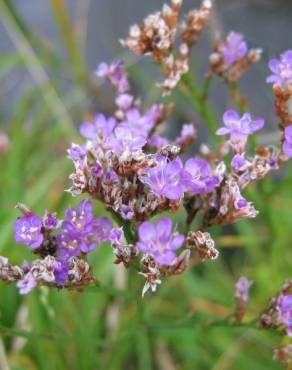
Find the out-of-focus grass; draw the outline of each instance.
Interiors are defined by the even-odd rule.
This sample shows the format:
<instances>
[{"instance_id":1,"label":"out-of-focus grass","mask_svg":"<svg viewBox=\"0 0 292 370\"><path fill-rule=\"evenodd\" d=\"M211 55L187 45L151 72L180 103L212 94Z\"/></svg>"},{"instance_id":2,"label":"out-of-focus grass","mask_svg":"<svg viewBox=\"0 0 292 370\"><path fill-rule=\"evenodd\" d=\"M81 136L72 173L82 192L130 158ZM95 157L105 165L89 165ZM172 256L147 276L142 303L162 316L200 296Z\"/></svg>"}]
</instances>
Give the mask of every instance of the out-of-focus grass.
<instances>
[{"instance_id":1,"label":"out-of-focus grass","mask_svg":"<svg viewBox=\"0 0 292 370\"><path fill-rule=\"evenodd\" d=\"M84 369L195 370L240 370L251 369L256 370L281 369L272 358L272 350L280 340L275 333L261 331L248 327L231 327L209 324L230 315L233 305L233 286L239 275L245 275L254 281L247 320L252 319L262 310L268 299L291 274L291 247L292 171L287 168L281 180L269 178L253 188L249 195L261 212L256 220L241 222L229 230L214 229L221 255L217 262L191 267L183 276L166 279L156 295L147 295L143 301L139 297L144 279L129 272L124 272L113 264L113 257L107 244L102 246L90 257L101 286L81 292L74 292L40 289L25 297L20 297L13 286L0 285L0 330L4 351L0 358L0 368L23 369ZM15 53L0 57L0 79L17 68L24 67L31 73L31 84L20 100L9 121L1 124L1 130L7 131L11 142L10 150L0 161L1 190L0 195L0 252L16 263L32 258L26 247L16 246L12 237L13 223L18 214L14 207L17 202L24 202L41 214L47 209L62 212L69 203L74 204L78 201L62 192L68 185L67 178L72 166L65 158L65 150L70 140L76 136L76 125L88 111L88 102L97 99L82 56L78 54L79 47L62 0L51 2L70 63L45 46L21 20L9 2L0 0L2 21L15 46ZM71 79L70 89L63 89L57 77L64 74ZM142 81L147 81L141 70L133 69L133 73ZM123 278L129 281L130 291L123 290ZM95 211L102 212L102 206L98 204ZM177 215L176 221L181 222Z\"/></svg>"}]
</instances>

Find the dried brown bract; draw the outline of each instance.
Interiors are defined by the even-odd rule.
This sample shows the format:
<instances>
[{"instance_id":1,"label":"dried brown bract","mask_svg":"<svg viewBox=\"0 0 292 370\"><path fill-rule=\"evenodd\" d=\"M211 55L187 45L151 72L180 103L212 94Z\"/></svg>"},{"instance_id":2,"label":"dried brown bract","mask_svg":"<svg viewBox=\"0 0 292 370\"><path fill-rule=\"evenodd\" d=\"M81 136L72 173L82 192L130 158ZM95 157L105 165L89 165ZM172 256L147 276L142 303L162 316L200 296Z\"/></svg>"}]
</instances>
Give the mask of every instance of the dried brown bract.
<instances>
[{"instance_id":1,"label":"dried brown bract","mask_svg":"<svg viewBox=\"0 0 292 370\"><path fill-rule=\"evenodd\" d=\"M283 131L287 126L292 125L292 85L288 85L284 86L277 84L273 86L273 90L275 97L275 101L274 101L276 113L280 120L280 127Z\"/></svg>"},{"instance_id":2,"label":"dried brown bract","mask_svg":"<svg viewBox=\"0 0 292 370\"><path fill-rule=\"evenodd\" d=\"M215 247L215 243L211 236L208 232L197 231L195 232L191 232L188 234L187 241L187 247L195 249L199 256L202 261L210 260L214 260L218 258L219 254L218 250Z\"/></svg>"},{"instance_id":3,"label":"dried brown bract","mask_svg":"<svg viewBox=\"0 0 292 370\"><path fill-rule=\"evenodd\" d=\"M204 0L200 8L201 9L195 9L187 13L185 21L182 22L180 26L181 32L181 36L182 42L186 44L189 47L193 46L197 41L201 34L203 30L209 22L212 6L212 2L209 0Z\"/></svg>"}]
</instances>

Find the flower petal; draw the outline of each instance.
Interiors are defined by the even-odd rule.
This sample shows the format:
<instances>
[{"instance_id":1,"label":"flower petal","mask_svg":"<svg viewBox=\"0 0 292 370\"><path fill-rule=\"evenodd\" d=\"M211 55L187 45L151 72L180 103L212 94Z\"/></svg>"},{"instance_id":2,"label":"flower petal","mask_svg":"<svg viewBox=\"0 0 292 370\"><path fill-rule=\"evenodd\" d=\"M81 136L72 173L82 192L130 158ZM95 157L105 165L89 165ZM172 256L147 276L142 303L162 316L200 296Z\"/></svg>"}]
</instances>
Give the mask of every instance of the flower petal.
<instances>
[{"instance_id":1,"label":"flower petal","mask_svg":"<svg viewBox=\"0 0 292 370\"><path fill-rule=\"evenodd\" d=\"M279 67L281 63L279 60L274 58L269 61L268 66L273 73L277 74L279 71Z\"/></svg>"},{"instance_id":2,"label":"flower petal","mask_svg":"<svg viewBox=\"0 0 292 370\"><path fill-rule=\"evenodd\" d=\"M226 135L230 133L230 129L226 127L222 127L220 128L216 131L216 135L217 135L221 136Z\"/></svg>"},{"instance_id":3,"label":"flower petal","mask_svg":"<svg viewBox=\"0 0 292 370\"><path fill-rule=\"evenodd\" d=\"M177 200L181 198L183 194L183 187L179 184L177 185L166 185L163 190L163 195L165 195L165 197L171 200Z\"/></svg>"},{"instance_id":4,"label":"flower petal","mask_svg":"<svg viewBox=\"0 0 292 370\"><path fill-rule=\"evenodd\" d=\"M171 242L171 249L175 250L179 248L183 245L185 239L183 235L179 234L174 236Z\"/></svg>"},{"instance_id":5,"label":"flower petal","mask_svg":"<svg viewBox=\"0 0 292 370\"><path fill-rule=\"evenodd\" d=\"M240 119L240 117L237 111L233 110L228 110L224 113L223 117L223 121L226 127L231 128L235 122L239 121Z\"/></svg>"},{"instance_id":6,"label":"flower petal","mask_svg":"<svg viewBox=\"0 0 292 370\"><path fill-rule=\"evenodd\" d=\"M169 250L167 251L166 251L162 254L163 255L159 254L155 256L155 260L161 265L169 266L175 261L176 257L175 253Z\"/></svg>"},{"instance_id":7,"label":"flower petal","mask_svg":"<svg viewBox=\"0 0 292 370\"><path fill-rule=\"evenodd\" d=\"M259 118L255 119L255 120L251 122L250 126L252 133L253 133L260 130L264 127L265 122L263 118Z\"/></svg>"},{"instance_id":8,"label":"flower petal","mask_svg":"<svg viewBox=\"0 0 292 370\"><path fill-rule=\"evenodd\" d=\"M156 225L156 229L158 238L163 241L167 241L169 238L171 234L172 228L172 220L169 218L164 217L164 218L159 219Z\"/></svg>"},{"instance_id":9,"label":"flower petal","mask_svg":"<svg viewBox=\"0 0 292 370\"><path fill-rule=\"evenodd\" d=\"M292 143L289 143L289 142L285 140L283 144L283 150L286 156L287 155L288 157L292 157Z\"/></svg>"},{"instance_id":10,"label":"flower petal","mask_svg":"<svg viewBox=\"0 0 292 370\"><path fill-rule=\"evenodd\" d=\"M144 242L151 241L156 239L156 232L155 228L153 224L147 221L144 221L139 227L138 232L140 240Z\"/></svg>"}]
</instances>

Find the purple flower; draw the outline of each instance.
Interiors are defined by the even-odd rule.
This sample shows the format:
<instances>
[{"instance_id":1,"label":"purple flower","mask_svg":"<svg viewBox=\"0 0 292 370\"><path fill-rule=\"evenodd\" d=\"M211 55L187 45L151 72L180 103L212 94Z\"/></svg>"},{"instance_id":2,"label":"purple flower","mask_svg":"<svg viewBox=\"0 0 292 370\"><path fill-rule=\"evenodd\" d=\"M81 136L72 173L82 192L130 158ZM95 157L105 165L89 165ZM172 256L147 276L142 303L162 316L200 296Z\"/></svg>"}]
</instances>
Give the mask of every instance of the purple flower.
<instances>
[{"instance_id":1,"label":"purple flower","mask_svg":"<svg viewBox=\"0 0 292 370\"><path fill-rule=\"evenodd\" d=\"M133 101L134 99L132 95L126 94L122 94L118 96L115 101L116 101L117 106L122 110L125 111L129 110L133 103Z\"/></svg>"},{"instance_id":2,"label":"purple flower","mask_svg":"<svg viewBox=\"0 0 292 370\"><path fill-rule=\"evenodd\" d=\"M57 218L56 213L50 213L46 212L42 222L45 229L48 230L53 230L58 227L59 223L59 222Z\"/></svg>"},{"instance_id":3,"label":"purple flower","mask_svg":"<svg viewBox=\"0 0 292 370\"><path fill-rule=\"evenodd\" d=\"M115 118L111 117L107 118L103 115L104 114L98 113L95 118L94 123L88 122L84 122L80 127L80 134L86 138L94 142L102 143L113 131L115 126L116 126L116 122Z\"/></svg>"},{"instance_id":4,"label":"purple flower","mask_svg":"<svg viewBox=\"0 0 292 370\"><path fill-rule=\"evenodd\" d=\"M235 285L235 297L238 299L242 300L243 302L247 302L249 297L249 290L253 282L249 280L245 277L240 277L236 284Z\"/></svg>"},{"instance_id":5,"label":"purple flower","mask_svg":"<svg viewBox=\"0 0 292 370\"><path fill-rule=\"evenodd\" d=\"M70 148L67 150L68 156L71 160L76 161L83 161L83 160L85 157L87 152L85 148L79 145L72 143L71 148Z\"/></svg>"},{"instance_id":6,"label":"purple flower","mask_svg":"<svg viewBox=\"0 0 292 370\"><path fill-rule=\"evenodd\" d=\"M147 137L152 129L156 124L161 115L161 108L157 105L153 105L150 109L143 114L136 108L133 108L127 111L125 116L124 123L126 125L130 128L133 133Z\"/></svg>"},{"instance_id":7,"label":"purple flower","mask_svg":"<svg viewBox=\"0 0 292 370\"><path fill-rule=\"evenodd\" d=\"M125 153L133 153L141 150L146 143L146 139L142 134L134 133L128 125L124 124L120 124L120 125L116 127L112 135L107 138L104 145L106 149L110 149L117 155Z\"/></svg>"},{"instance_id":8,"label":"purple flower","mask_svg":"<svg viewBox=\"0 0 292 370\"><path fill-rule=\"evenodd\" d=\"M95 249L96 245L108 240L108 236L112 226L110 221L107 217L94 218L92 203L86 200L82 200L76 208L69 208L65 214L65 220L62 224L61 230L56 239L62 256L77 256L81 253L88 253Z\"/></svg>"},{"instance_id":9,"label":"purple flower","mask_svg":"<svg viewBox=\"0 0 292 370\"><path fill-rule=\"evenodd\" d=\"M229 110L224 113L223 117L223 121L225 126L218 129L216 133L218 135L230 135L230 140L236 152L243 150L249 135L253 134L263 128L264 124L264 119L262 118L253 119L250 113L244 113L241 118L236 110Z\"/></svg>"},{"instance_id":10,"label":"purple flower","mask_svg":"<svg viewBox=\"0 0 292 370\"><path fill-rule=\"evenodd\" d=\"M109 240L109 236L112 229L112 223L109 218L105 217L97 217L99 218L95 218L92 227L92 236L97 244L100 244Z\"/></svg>"},{"instance_id":11,"label":"purple flower","mask_svg":"<svg viewBox=\"0 0 292 370\"><path fill-rule=\"evenodd\" d=\"M103 170L102 166L97 160L95 164L91 169L90 168L91 174L94 178L98 178L102 176Z\"/></svg>"},{"instance_id":12,"label":"purple flower","mask_svg":"<svg viewBox=\"0 0 292 370\"><path fill-rule=\"evenodd\" d=\"M77 230L81 230L85 228L86 225L92 222L94 217L93 214L93 206L91 201L87 200L83 200L78 204L77 208L68 208L65 213L65 221L70 222Z\"/></svg>"},{"instance_id":13,"label":"purple flower","mask_svg":"<svg viewBox=\"0 0 292 370\"><path fill-rule=\"evenodd\" d=\"M230 65L246 56L248 50L247 43L243 40L243 36L237 33L233 32L231 32L227 37L226 41L223 45L221 49L224 59L224 63L228 65Z\"/></svg>"},{"instance_id":14,"label":"purple flower","mask_svg":"<svg viewBox=\"0 0 292 370\"><path fill-rule=\"evenodd\" d=\"M128 205L124 204L121 205L120 209L120 213L123 219L127 220L131 220L134 216L134 209L132 204L130 202Z\"/></svg>"},{"instance_id":15,"label":"purple flower","mask_svg":"<svg viewBox=\"0 0 292 370\"><path fill-rule=\"evenodd\" d=\"M42 232L42 222L41 218L37 216L32 214L28 214L17 219L14 225L14 235L16 243L24 244L28 246L32 249L37 249L42 243L44 239Z\"/></svg>"},{"instance_id":16,"label":"purple flower","mask_svg":"<svg viewBox=\"0 0 292 370\"><path fill-rule=\"evenodd\" d=\"M278 311L280 316L280 320L282 324L286 326L286 331L288 335L288 336L292 337L292 295L280 295L278 299L277 306Z\"/></svg>"},{"instance_id":17,"label":"purple flower","mask_svg":"<svg viewBox=\"0 0 292 370\"><path fill-rule=\"evenodd\" d=\"M148 141L148 145L149 145L154 148L160 149L169 144L169 140L165 138L160 136L157 134L153 134L149 140Z\"/></svg>"},{"instance_id":18,"label":"purple flower","mask_svg":"<svg viewBox=\"0 0 292 370\"><path fill-rule=\"evenodd\" d=\"M272 74L266 79L267 83L280 84L292 83L292 50L288 50L280 56L280 60L275 58L270 60L269 63L269 67L272 72Z\"/></svg>"},{"instance_id":19,"label":"purple flower","mask_svg":"<svg viewBox=\"0 0 292 370\"><path fill-rule=\"evenodd\" d=\"M156 262L161 265L171 265L175 261L176 257L175 250L179 248L183 245L184 241L184 236L177 233L172 233L172 223L171 219L167 218L162 218L154 225L147 221L143 222L139 227L138 232L139 236L139 240L137 244L137 248L143 253L146 253L153 257Z\"/></svg>"},{"instance_id":20,"label":"purple flower","mask_svg":"<svg viewBox=\"0 0 292 370\"><path fill-rule=\"evenodd\" d=\"M31 267L30 263L27 261L25 259L21 265L21 267L24 271L24 273L30 272L29 271Z\"/></svg>"},{"instance_id":21,"label":"purple flower","mask_svg":"<svg viewBox=\"0 0 292 370\"><path fill-rule=\"evenodd\" d=\"M288 157L292 157L292 126L289 126L285 128L284 135L283 150L286 156L287 155Z\"/></svg>"},{"instance_id":22,"label":"purple flower","mask_svg":"<svg viewBox=\"0 0 292 370\"><path fill-rule=\"evenodd\" d=\"M244 208L248 206L248 202L245 198L241 197L240 197L234 201L234 205L235 209L238 209L236 210Z\"/></svg>"},{"instance_id":23,"label":"purple flower","mask_svg":"<svg viewBox=\"0 0 292 370\"><path fill-rule=\"evenodd\" d=\"M248 164L248 163L244 157L244 154L237 154L232 158L231 165L232 167L235 172L238 172L243 171L247 168Z\"/></svg>"},{"instance_id":24,"label":"purple flower","mask_svg":"<svg viewBox=\"0 0 292 370\"><path fill-rule=\"evenodd\" d=\"M129 85L126 74L125 74L123 66L124 64L122 60L118 60L113 62L113 63L109 65L105 63L101 63L98 68L96 72L96 75L101 78L109 80L113 86L117 88L118 92L121 94L127 92L129 89Z\"/></svg>"},{"instance_id":25,"label":"purple flower","mask_svg":"<svg viewBox=\"0 0 292 370\"><path fill-rule=\"evenodd\" d=\"M212 175L212 170L208 162L204 160L200 159L193 158L188 160L185 165L185 170L191 175L190 179L186 184L187 191L196 194L203 194L212 192L220 183L220 177Z\"/></svg>"},{"instance_id":26,"label":"purple flower","mask_svg":"<svg viewBox=\"0 0 292 370\"><path fill-rule=\"evenodd\" d=\"M140 176L140 180L144 183L148 185L150 188L156 195L163 196L171 200L175 200L179 199L183 196L184 190L185 182L190 179L190 175L184 170L182 162L180 158L170 161L164 156L158 156L157 159L157 163L155 167L146 169L144 174L146 175Z\"/></svg>"},{"instance_id":27,"label":"purple flower","mask_svg":"<svg viewBox=\"0 0 292 370\"><path fill-rule=\"evenodd\" d=\"M181 145L185 143L186 142L191 141L195 139L197 135L197 132L192 123L190 124L184 124L181 131L180 136L176 138L175 142L179 145Z\"/></svg>"},{"instance_id":28,"label":"purple flower","mask_svg":"<svg viewBox=\"0 0 292 370\"><path fill-rule=\"evenodd\" d=\"M119 183L120 180L119 177L115 171L111 169L109 169L105 174L103 177L103 182L107 184L118 183Z\"/></svg>"},{"instance_id":29,"label":"purple flower","mask_svg":"<svg viewBox=\"0 0 292 370\"><path fill-rule=\"evenodd\" d=\"M113 228L110 232L109 236L109 240L112 244L116 245L120 245L122 242L124 238L124 234L122 228Z\"/></svg>"},{"instance_id":30,"label":"purple flower","mask_svg":"<svg viewBox=\"0 0 292 370\"><path fill-rule=\"evenodd\" d=\"M19 293L22 295L27 294L33 290L37 285L37 283L32 274L31 273L27 273L24 277L24 278L18 281L16 285L19 290Z\"/></svg>"},{"instance_id":31,"label":"purple flower","mask_svg":"<svg viewBox=\"0 0 292 370\"><path fill-rule=\"evenodd\" d=\"M57 286L61 286L65 284L65 283L68 278L68 274L69 270L68 261L67 259L57 258L59 259L55 259L54 264L54 272L55 282Z\"/></svg>"}]
</instances>

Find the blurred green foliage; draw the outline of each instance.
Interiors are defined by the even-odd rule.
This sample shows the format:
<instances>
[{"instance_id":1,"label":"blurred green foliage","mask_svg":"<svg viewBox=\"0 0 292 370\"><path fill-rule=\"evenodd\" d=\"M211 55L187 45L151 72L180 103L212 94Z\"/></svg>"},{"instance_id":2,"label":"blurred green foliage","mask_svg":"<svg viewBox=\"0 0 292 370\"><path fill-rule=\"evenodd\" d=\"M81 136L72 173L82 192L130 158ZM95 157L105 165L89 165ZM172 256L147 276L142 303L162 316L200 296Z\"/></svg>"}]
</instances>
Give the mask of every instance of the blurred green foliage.
<instances>
[{"instance_id":1,"label":"blurred green foliage","mask_svg":"<svg viewBox=\"0 0 292 370\"><path fill-rule=\"evenodd\" d=\"M113 264L113 256L108 245L101 246L91 257L95 275L102 285L80 292L40 289L25 297L20 297L14 286L0 286L0 369L52 370L56 369L157 370L205 370L256 370L281 369L280 365L272 359L272 349L279 344L280 338L276 333L261 331L248 326L232 327L219 322L232 313L234 283L242 274L254 281L246 321L253 320L266 305L268 300L280 287L284 279L289 278L291 271L291 245L292 173L286 167L281 179L269 177L253 188L248 195L261 213L256 220L242 221L231 228L214 230L221 255L216 262L191 267L183 276L168 278L155 294L140 298L143 279L129 271L125 273ZM25 202L41 215L45 209L61 212L70 204L78 202L62 191L68 186L68 177L72 166L65 156L66 147L77 135L77 124L90 108L88 103L99 99L98 90L90 79L81 50L63 0L51 0L52 10L66 53L61 56L43 42L21 19L9 1L0 0L1 21L15 47L15 53L0 55L0 80L17 68L25 68L30 73L31 83L19 101L8 122L1 122L0 130L9 133L10 149L0 160L1 189L0 194L0 253L16 263L32 257L25 247L15 245L12 235L13 223L18 215L13 206L18 202ZM147 80L145 72L133 67L133 74L140 83ZM64 89L58 76L64 76L70 80L70 89ZM103 213L102 205L96 204L96 213ZM147 100L155 95L148 91ZM122 279L129 290L123 290ZM177 96L178 105L183 100Z\"/></svg>"}]
</instances>

